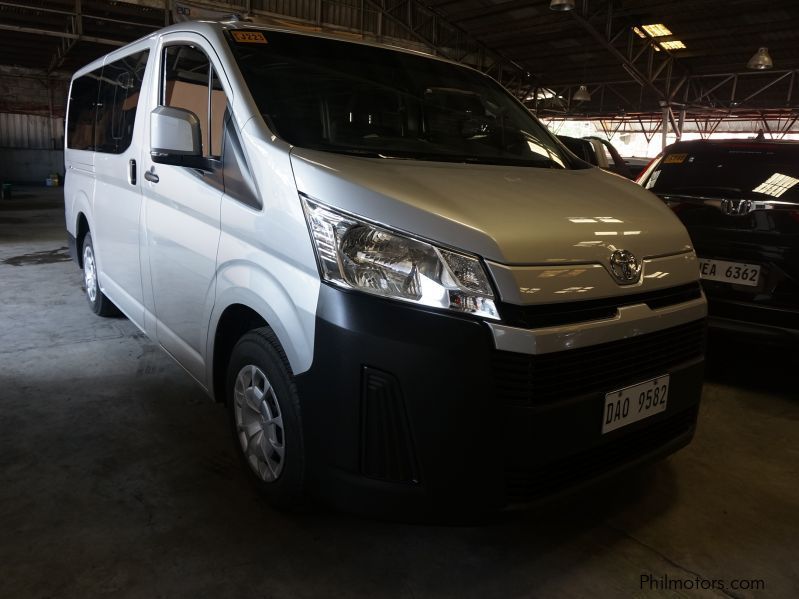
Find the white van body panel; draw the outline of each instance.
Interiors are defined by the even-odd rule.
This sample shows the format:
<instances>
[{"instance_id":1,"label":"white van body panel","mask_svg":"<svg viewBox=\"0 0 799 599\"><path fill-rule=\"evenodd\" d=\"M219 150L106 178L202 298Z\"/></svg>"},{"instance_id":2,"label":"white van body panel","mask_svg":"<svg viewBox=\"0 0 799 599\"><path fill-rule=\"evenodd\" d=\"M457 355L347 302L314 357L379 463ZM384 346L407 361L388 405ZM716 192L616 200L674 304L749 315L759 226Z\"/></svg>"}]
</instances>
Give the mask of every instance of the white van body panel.
<instances>
[{"instance_id":1,"label":"white van body panel","mask_svg":"<svg viewBox=\"0 0 799 599\"><path fill-rule=\"evenodd\" d=\"M275 330L295 374L307 370L312 363L315 314L320 280L290 164L290 146L273 136L259 119L251 118L258 113L248 93L241 93L241 76L219 28L207 23L193 23L174 26L98 59L76 73L76 78L125 56L148 48L150 52L130 147L120 155L66 148L65 208L68 233L76 237L79 214L85 215L95 243L102 292L149 336L155 340L209 392L213 387L212 360L215 328L225 309L237 303L255 310ZM225 196L222 190L204 184L194 170L153 163L149 156L150 112L159 102L160 56L165 45L182 42L195 44L207 54L222 83L233 117L242 134L245 151L265 207L259 211ZM130 185L128 163L136 159L137 185ZM144 180L145 171L160 175L158 184Z\"/></svg>"},{"instance_id":2,"label":"white van body panel","mask_svg":"<svg viewBox=\"0 0 799 599\"><path fill-rule=\"evenodd\" d=\"M158 342L198 380L205 382L209 317L214 305L216 261L220 230L220 209L223 193L221 188L209 183L203 174L193 169L154 163L149 155L150 111L158 105L159 85L156 79L149 99L143 144L147 151L142 154L143 192L147 209L142 221L147 234L147 249L150 285L156 318L155 331ZM160 36L156 54L159 64L165 46L177 43L191 44L200 48L208 57L217 73L223 73L224 69L213 47L203 35L179 31ZM220 76L227 98L235 95L226 80ZM157 183L144 179L145 171L160 178Z\"/></svg>"},{"instance_id":3,"label":"white van body panel","mask_svg":"<svg viewBox=\"0 0 799 599\"><path fill-rule=\"evenodd\" d=\"M85 217L91 229L93 216L91 207L94 191L94 174L73 169L69 171L69 176L65 178L64 184L66 229L73 237L77 235L78 221L81 215Z\"/></svg>"},{"instance_id":4,"label":"white van body panel","mask_svg":"<svg viewBox=\"0 0 799 599\"><path fill-rule=\"evenodd\" d=\"M222 203L222 230L217 261L217 299L209 330L214 331L221 315L230 305L241 304L255 309L273 329L281 343L294 373L299 374L309 369L313 360L316 307L321 283L317 265L292 170L289 145L273 136L259 119L251 119L241 131L250 164L259 166L251 170L265 207L260 212L228 197ZM208 355L213 355L213 338L209 337Z\"/></svg>"},{"instance_id":5,"label":"white van body panel","mask_svg":"<svg viewBox=\"0 0 799 599\"><path fill-rule=\"evenodd\" d=\"M140 217L142 209L142 185L140 167L143 157L142 139L147 112L147 104L139 101L130 146L120 154L95 152L94 166L95 178L95 198L93 211L95 223L92 235L98 255L102 257L99 271L102 290L127 317L140 328L144 328L144 315L142 281L140 258ZM123 49L106 56L104 66L126 56L148 50L149 54L139 98L147 98L154 70L153 51L154 39L146 39L127 46ZM130 160L135 160L137 173L135 182L131 181Z\"/></svg>"}]
</instances>

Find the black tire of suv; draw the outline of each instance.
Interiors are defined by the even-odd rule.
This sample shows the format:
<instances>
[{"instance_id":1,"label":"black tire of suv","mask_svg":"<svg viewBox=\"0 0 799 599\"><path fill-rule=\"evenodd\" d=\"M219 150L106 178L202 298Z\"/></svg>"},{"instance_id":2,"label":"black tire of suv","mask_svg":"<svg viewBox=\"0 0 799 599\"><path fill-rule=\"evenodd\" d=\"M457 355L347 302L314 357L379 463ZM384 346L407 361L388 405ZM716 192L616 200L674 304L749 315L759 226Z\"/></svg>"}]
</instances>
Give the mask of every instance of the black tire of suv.
<instances>
[{"instance_id":1,"label":"black tire of suv","mask_svg":"<svg viewBox=\"0 0 799 599\"><path fill-rule=\"evenodd\" d=\"M234 346L228 366L226 381L226 402L230 427L237 453L252 483L271 505L282 510L296 510L305 506L305 491L306 465L299 397L289 363L275 334L268 326L246 333ZM236 414L235 388L237 379L242 369L253 365L262 371L274 391L274 399L278 404L282 423L285 452L282 461L282 469L275 480L268 482L256 474L249 461L241 440Z\"/></svg>"},{"instance_id":2,"label":"black tire of suv","mask_svg":"<svg viewBox=\"0 0 799 599\"><path fill-rule=\"evenodd\" d=\"M87 300L93 312L98 315L104 317L115 317L121 314L119 310L103 293L100 288L96 263L96 254L94 250L91 234L87 233L84 238L81 250L83 262L84 286ZM92 278L95 296L93 301L87 280L87 268L93 268L94 274ZM91 253L92 265L87 266L87 247Z\"/></svg>"}]
</instances>

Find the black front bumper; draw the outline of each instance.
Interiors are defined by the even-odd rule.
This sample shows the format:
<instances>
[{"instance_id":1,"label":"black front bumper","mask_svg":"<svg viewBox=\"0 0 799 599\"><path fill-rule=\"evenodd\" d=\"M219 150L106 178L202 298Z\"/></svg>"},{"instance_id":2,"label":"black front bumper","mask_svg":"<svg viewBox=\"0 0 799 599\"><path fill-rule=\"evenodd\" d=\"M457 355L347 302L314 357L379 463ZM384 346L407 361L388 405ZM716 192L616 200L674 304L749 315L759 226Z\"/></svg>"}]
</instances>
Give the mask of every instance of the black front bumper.
<instances>
[{"instance_id":1,"label":"black front bumper","mask_svg":"<svg viewBox=\"0 0 799 599\"><path fill-rule=\"evenodd\" d=\"M502 508L518 498L527 500L544 496L667 454L687 444L693 435L703 376L704 323L696 324L702 346L690 359L678 358L670 364L653 364L637 369L634 363L620 363L614 378L597 371L591 381L603 381L596 390L574 385L579 372L567 371L582 360L558 362L558 357L550 353L549 380L562 368L564 395L525 390L538 379L526 365L531 356L496 351L489 327L479 320L419 308L322 285L320 294L312 369L297 377L312 491L340 509L372 514L423 517L434 513L471 514ZM605 392L647 380L652 373L672 376L667 411L605 435L600 434ZM624 358L624 341L597 347L605 361ZM658 338L654 349L675 344ZM508 380L521 384L509 390Z\"/></svg>"}]
</instances>

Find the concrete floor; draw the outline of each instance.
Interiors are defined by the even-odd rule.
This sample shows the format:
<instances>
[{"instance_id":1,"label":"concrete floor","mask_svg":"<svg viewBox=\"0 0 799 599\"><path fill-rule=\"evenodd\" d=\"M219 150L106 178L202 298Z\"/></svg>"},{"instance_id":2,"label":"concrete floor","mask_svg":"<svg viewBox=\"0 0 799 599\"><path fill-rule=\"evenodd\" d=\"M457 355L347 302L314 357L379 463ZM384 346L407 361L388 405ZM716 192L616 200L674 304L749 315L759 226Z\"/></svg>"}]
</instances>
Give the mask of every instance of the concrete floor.
<instances>
[{"instance_id":1,"label":"concrete floor","mask_svg":"<svg viewBox=\"0 0 799 599\"><path fill-rule=\"evenodd\" d=\"M736 344L713 344L698 433L692 445L664 462L548 506L507 513L479 526L441 527L377 522L321 511L289 516L272 510L255 496L237 463L221 406L210 403L189 377L126 320L96 318L84 303L79 270L67 259L60 190L28 190L0 203L0 597L268 597L273 598L316 597L796 597L799 586L799 392L794 378L799 359L784 352L762 350L742 339ZM718 579L728 586L735 579L763 579L766 591L657 591L639 583L647 574L657 579Z\"/></svg>"}]
</instances>

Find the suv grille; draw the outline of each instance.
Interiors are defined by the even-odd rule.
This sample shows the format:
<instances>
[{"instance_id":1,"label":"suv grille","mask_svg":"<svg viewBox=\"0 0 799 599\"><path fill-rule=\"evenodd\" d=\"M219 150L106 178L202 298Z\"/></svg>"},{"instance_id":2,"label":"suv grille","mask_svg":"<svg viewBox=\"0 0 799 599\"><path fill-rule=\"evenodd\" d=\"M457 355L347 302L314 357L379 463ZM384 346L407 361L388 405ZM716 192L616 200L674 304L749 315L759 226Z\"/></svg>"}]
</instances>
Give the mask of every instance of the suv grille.
<instances>
[{"instance_id":1,"label":"suv grille","mask_svg":"<svg viewBox=\"0 0 799 599\"><path fill-rule=\"evenodd\" d=\"M700 357L704 354L706 323L704 319L683 325L635 337L588 347L541 355L532 355L500 351L494 352L494 372L498 398L506 404L530 406L544 404L591 393L604 393L629 384L666 373L675 366Z\"/></svg>"},{"instance_id":2,"label":"suv grille","mask_svg":"<svg viewBox=\"0 0 799 599\"><path fill-rule=\"evenodd\" d=\"M555 304L524 306L501 303L500 312L504 322L510 326L525 328L535 328L566 325L593 320L615 318L619 307L645 303L652 309L656 309L681 303L701 297L701 288L698 282L675 287L618 297Z\"/></svg>"}]
</instances>

